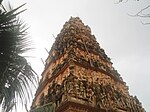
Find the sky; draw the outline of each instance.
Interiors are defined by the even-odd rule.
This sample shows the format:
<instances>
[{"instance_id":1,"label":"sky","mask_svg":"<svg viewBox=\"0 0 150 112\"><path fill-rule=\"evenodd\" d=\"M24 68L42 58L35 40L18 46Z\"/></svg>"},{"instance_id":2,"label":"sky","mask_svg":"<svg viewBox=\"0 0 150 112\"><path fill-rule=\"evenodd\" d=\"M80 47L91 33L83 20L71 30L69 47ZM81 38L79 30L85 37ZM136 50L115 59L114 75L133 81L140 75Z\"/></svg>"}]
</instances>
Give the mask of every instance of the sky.
<instances>
[{"instance_id":1,"label":"sky","mask_svg":"<svg viewBox=\"0 0 150 112\"><path fill-rule=\"evenodd\" d=\"M42 0L44 1L38 0L11 0L10 2L14 8L24 3L28 3L22 8L28 10L19 16L28 24L29 28L28 32L31 37L33 41L35 50L27 54L33 57L28 59L32 66L39 75L40 76L44 66L41 60L41 57L44 61L48 55L45 48L49 50L55 40L53 36L54 34L55 38L59 33L66 21L68 21L71 16L76 17L80 17L84 24L89 26L91 28L92 32L95 36L100 45L104 49L106 53L111 59L115 68L121 75L129 87L130 94L134 96L135 94L141 102L146 111L150 112L150 90L148 86L150 85L150 72L149 68L150 58L150 25L145 25L141 24L141 21L144 22L150 21L150 19L144 19L136 17L128 16L133 15L141 9L147 6L150 2L149 0L142 0L138 2L132 1L124 2L116 5L117 0ZM26 111L20 109L21 112Z\"/></svg>"}]
</instances>

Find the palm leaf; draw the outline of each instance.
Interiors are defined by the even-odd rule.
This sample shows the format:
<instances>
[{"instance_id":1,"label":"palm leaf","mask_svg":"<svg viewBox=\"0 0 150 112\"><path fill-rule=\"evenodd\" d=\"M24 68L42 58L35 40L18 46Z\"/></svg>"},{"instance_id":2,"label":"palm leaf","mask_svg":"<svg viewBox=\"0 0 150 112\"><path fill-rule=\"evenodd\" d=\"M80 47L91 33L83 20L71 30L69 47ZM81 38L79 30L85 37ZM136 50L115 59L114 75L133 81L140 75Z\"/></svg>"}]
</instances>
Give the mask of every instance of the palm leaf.
<instances>
[{"instance_id":1,"label":"palm leaf","mask_svg":"<svg viewBox=\"0 0 150 112\"><path fill-rule=\"evenodd\" d=\"M1 5L2 12L0 14L0 91L0 105L1 103L3 110L1 111L5 112L9 112L15 106L18 99L21 99L23 105L29 99L32 94L32 92L30 86L31 84L35 86L36 86L37 82L37 76L35 72L24 57L20 55L31 49L29 46L31 45L31 41L27 35L27 29L28 29L22 20L18 19L18 15L26 10L18 11L18 10L26 4L24 4L14 9L12 9L9 5L10 9L8 10Z\"/></svg>"}]
</instances>

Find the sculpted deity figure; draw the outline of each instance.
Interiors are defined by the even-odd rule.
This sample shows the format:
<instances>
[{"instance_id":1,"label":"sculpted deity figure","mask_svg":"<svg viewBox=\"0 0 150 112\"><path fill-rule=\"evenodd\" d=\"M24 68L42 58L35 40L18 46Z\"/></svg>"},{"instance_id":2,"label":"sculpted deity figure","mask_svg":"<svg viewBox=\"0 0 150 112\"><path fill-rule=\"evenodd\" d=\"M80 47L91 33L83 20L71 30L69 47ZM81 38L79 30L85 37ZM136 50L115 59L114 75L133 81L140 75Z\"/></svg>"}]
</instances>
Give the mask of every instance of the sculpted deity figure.
<instances>
[{"instance_id":1,"label":"sculpted deity figure","mask_svg":"<svg viewBox=\"0 0 150 112\"><path fill-rule=\"evenodd\" d=\"M85 88L83 82L81 80L80 85L80 92L79 96L81 97L85 97Z\"/></svg>"}]
</instances>

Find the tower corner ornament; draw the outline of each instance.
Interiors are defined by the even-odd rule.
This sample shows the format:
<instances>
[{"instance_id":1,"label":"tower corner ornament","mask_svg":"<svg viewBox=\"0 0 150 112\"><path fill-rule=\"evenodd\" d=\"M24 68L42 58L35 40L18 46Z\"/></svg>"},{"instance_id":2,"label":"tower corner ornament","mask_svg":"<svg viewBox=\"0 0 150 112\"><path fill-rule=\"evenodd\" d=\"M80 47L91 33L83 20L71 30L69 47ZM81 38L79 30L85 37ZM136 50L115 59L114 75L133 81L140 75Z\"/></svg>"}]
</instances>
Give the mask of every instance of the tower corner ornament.
<instances>
[{"instance_id":1,"label":"tower corner ornament","mask_svg":"<svg viewBox=\"0 0 150 112\"><path fill-rule=\"evenodd\" d=\"M104 49L100 46L96 39L94 35L92 35L91 30L89 26L85 25L79 17L71 17L69 21L64 24L62 30L57 36L52 46L48 56L46 60L45 68L42 73L42 77L38 88L36 92L34 100L33 100L30 112L146 112L137 97L129 94L128 87L120 75L115 68L111 65L113 64L110 59L105 53Z\"/></svg>"}]
</instances>

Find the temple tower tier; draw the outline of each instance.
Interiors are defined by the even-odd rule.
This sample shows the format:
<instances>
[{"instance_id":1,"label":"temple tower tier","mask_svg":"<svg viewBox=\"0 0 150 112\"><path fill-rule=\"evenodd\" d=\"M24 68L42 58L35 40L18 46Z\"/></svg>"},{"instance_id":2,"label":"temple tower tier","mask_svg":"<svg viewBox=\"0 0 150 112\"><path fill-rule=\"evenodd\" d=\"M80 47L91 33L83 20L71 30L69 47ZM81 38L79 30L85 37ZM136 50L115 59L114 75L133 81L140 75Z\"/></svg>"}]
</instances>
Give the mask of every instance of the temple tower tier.
<instances>
[{"instance_id":1,"label":"temple tower tier","mask_svg":"<svg viewBox=\"0 0 150 112\"><path fill-rule=\"evenodd\" d=\"M74 17L76 18L71 17L69 21L65 23L61 31L57 36L55 41L50 50L48 58L46 59L46 63L44 71L43 71L39 86L36 92L35 97L32 104L30 112L145 112L136 96L134 97L130 95L128 91L128 87L118 72L114 68L110 59L105 53L104 49L101 48L94 35L91 34L91 30L89 26L85 26L83 22L81 21L79 17Z\"/></svg>"}]
</instances>

